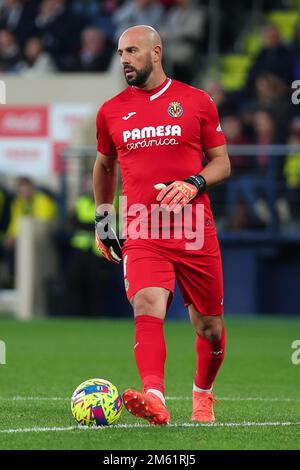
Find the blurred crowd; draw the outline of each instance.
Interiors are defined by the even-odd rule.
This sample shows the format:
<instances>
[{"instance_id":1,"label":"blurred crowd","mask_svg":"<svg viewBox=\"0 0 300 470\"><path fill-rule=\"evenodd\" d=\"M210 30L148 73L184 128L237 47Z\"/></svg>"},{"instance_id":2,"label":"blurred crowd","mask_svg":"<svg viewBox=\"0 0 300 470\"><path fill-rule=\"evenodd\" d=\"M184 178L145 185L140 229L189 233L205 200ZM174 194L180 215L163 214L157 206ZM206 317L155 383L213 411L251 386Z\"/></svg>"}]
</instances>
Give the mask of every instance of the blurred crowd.
<instances>
[{"instance_id":1,"label":"blurred crowd","mask_svg":"<svg viewBox=\"0 0 300 470\"><path fill-rule=\"evenodd\" d=\"M199 2L192 0L84 0L0 0L0 70L18 74L41 74L55 71L70 72L100 72L109 69L119 35L128 27L137 24L148 24L160 30L167 47L166 60L170 68L176 68L179 75L182 67L187 64L192 68L194 54L203 36L206 16L204 9Z\"/></svg>"},{"instance_id":2,"label":"blurred crowd","mask_svg":"<svg viewBox=\"0 0 300 470\"><path fill-rule=\"evenodd\" d=\"M262 29L262 48L251 65L244 87L237 91L227 92L217 80L207 80L202 86L214 99L218 108L222 128L226 136L228 144L233 146L248 145L256 145L260 147L246 153L242 147L230 152L232 171L231 177L224 188L212 190L212 197L218 216L225 215L221 227L233 230L252 228L273 228L278 226L284 231L292 231L299 230L300 206L300 148L296 149L300 144L300 110L292 95L295 91L291 84L300 78L300 24L296 29L293 44L283 43L278 27L267 23ZM282 145L296 146L289 151L268 153L266 146ZM226 209L224 214L224 199Z\"/></svg>"},{"instance_id":3,"label":"blurred crowd","mask_svg":"<svg viewBox=\"0 0 300 470\"><path fill-rule=\"evenodd\" d=\"M209 190L218 231L269 230L273 233L300 233L300 106L291 97L295 91L291 85L296 80L300 80L300 24L296 27L293 39L288 43L282 39L279 28L267 23L260 32L262 46L253 61L243 88L228 92L219 80L201 77L202 56L207 46L208 1L180 0L84 0L0 0L0 70L13 74L38 75L54 72L98 72L108 70L112 65L117 39L122 31L134 24L150 24L159 30L164 42L165 69L168 75L206 90L214 100L219 111L221 125L230 146L239 146L230 152L232 175L226 183ZM55 195L35 186L34 182L26 178L19 178L13 195L0 183L0 277L0 287L11 286L14 278L14 251L18 228L18 221L22 214L28 214L40 220L55 220L59 222L55 240L65 292L63 296L62 310L80 314L90 301L90 312L96 312L99 301L97 285L104 286L101 296L105 296L106 286L115 274L95 251L93 237L94 204L89 180L83 182L82 192L66 220L58 221L58 208ZM238 27L235 17L242 18L240 11L252 2L232 0L224 10L220 32L220 50L224 52L232 51ZM273 156L266 146L286 144L292 147ZM82 288L82 272L90 274L89 284L91 291ZM270 7L282 7L285 1L263 2ZM255 150L251 147L245 152L243 145L260 145ZM98 268L104 262L105 269Z\"/></svg>"},{"instance_id":4,"label":"blurred crowd","mask_svg":"<svg viewBox=\"0 0 300 470\"><path fill-rule=\"evenodd\" d=\"M15 270L15 256L17 239L21 232L20 222L23 216L28 216L40 221L48 222L55 221L58 215L57 205L54 196L46 189L41 189L37 188L33 180L25 176L16 179L15 187L13 191L9 191L5 185L0 180L0 288L6 287L8 288L14 286Z\"/></svg>"},{"instance_id":5,"label":"blurred crowd","mask_svg":"<svg viewBox=\"0 0 300 470\"><path fill-rule=\"evenodd\" d=\"M118 38L125 29L136 24L148 24L159 30L165 46L164 58L166 71L174 77L189 82L194 79L202 64L203 54L207 49L210 0L204 0L0 0L0 70L8 73L33 75L50 73L55 71L68 72L99 72L108 70L111 65ZM219 32L219 48L221 52L232 50L233 45L242 27L246 26L253 2L246 0L242 2L232 0L220 2L221 13L217 19ZM274 66L279 74L286 79L299 71L299 30L292 44L287 48L279 41L275 56L281 55L281 64L273 63L272 57L265 63L265 57L261 54L258 70L264 65ZM264 9L281 7L288 2L283 0L263 1ZM253 82L253 75L249 80L249 87ZM295 61L291 60L291 53L295 55Z\"/></svg>"},{"instance_id":6,"label":"blurred crowd","mask_svg":"<svg viewBox=\"0 0 300 470\"><path fill-rule=\"evenodd\" d=\"M226 184L210 191L216 218L221 229L237 230L280 226L284 229L293 230L293 222L300 219L300 153L297 148L300 144L300 109L292 98L293 92L292 83L300 77L300 23L296 26L292 40L288 42L284 41L279 28L273 24L266 24L261 28L259 41L261 45L251 64L244 86L234 91L228 91L219 80L207 78L209 74L201 76L201 57L207 42L207 30L209 1L182 0L65 0L0 0L0 70L18 74L44 74L54 71L74 72L79 71L93 72L107 70L110 66L118 37L122 31L134 24L149 24L158 29L163 39L164 47L165 68L168 75L204 89L209 93L218 107L222 129L230 145L258 145L263 146L286 144L297 147L280 155L269 155L264 147L253 153L241 150L231 151L232 177ZM222 19L220 26L220 50L225 52L232 51L238 28L237 22ZM222 4L225 17L238 15L242 23L252 1L233 1ZM266 8L285 8L286 0L264 2ZM227 41L222 39L226 33Z\"/></svg>"},{"instance_id":7,"label":"blurred crowd","mask_svg":"<svg viewBox=\"0 0 300 470\"><path fill-rule=\"evenodd\" d=\"M18 74L43 74L55 71L68 72L99 72L108 70L111 65L118 38L125 29L135 24L148 24L156 28L161 34L164 45L164 60L167 73L180 80L192 82L202 66L203 54L208 44L209 0L46 0L0 0L0 71ZM240 2L233 0L229 2L222 2L221 16L218 20L219 36L219 48L221 52L231 49L249 13L249 1ZM257 67L249 79L249 86L253 85L255 75L261 68L270 66L287 80L299 71L299 30L292 44L287 47L277 38L275 58L260 55ZM270 38L270 47L274 48L276 38ZM277 59L280 54L282 60L279 64Z\"/></svg>"},{"instance_id":8,"label":"blurred crowd","mask_svg":"<svg viewBox=\"0 0 300 470\"><path fill-rule=\"evenodd\" d=\"M0 290L16 288L16 261L17 243L18 237L23 237L21 221L22 217L29 217L38 224L43 224L45 230L41 233L48 238L52 247L52 253L45 253L45 261L52 255L55 259L55 275L46 277L42 286L46 299L47 304L46 309L48 314L55 315L96 316L108 313L114 314L113 309L119 314L127 315L129 307L126 302L125 297L121 295L116 298L114 292L120 292L123 287L121 268L105 260L96 248L94 236L94 227L95 207L91 173L83 177L80 193L73 207L63 219L59 216L61 209L58 202L58 196L46 187L37 185L31 178L24 176L16 178L14 189L10 192L0 179Z\"/></svg>"}]
</instances>

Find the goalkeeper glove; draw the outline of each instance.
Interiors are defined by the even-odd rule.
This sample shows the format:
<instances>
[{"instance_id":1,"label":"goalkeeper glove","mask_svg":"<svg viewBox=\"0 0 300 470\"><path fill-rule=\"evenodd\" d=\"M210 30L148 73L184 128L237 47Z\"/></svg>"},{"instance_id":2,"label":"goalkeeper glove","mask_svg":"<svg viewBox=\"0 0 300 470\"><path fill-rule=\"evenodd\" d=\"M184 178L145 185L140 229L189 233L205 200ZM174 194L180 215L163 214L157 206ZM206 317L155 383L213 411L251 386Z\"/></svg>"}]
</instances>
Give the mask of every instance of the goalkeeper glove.
<instances>
[{"instance_id":1,"label":"goalkeeper glove","mask_svg":"<svg viewBox=\"0 0 300 470\"><path fill-rule=\"evenodd\" d=\"M204 177L200 175L193 175L182 181L177 180L173 182L163 183L154 184L154 188L160 191L156 199L162 207L165 207L167 211L174 211L176 214L180 212L185 205L189 203L192 199L203 192L206 188L206 181Z\"/></svg>"},{"instance_id":2,"label":"goalkeeper glove","mask_svg":"<svg viewBox=\"0 0 300 470\"><path fill-rule=\"evenodd\" d=\"M99 251L107 260L112 261L119 264L122 258L122 254L120 242L114 230L111 226L111 220L109 216L101 215L96 213L95 218L95 235L96 245Z\"/></svg>"}]
</instances>

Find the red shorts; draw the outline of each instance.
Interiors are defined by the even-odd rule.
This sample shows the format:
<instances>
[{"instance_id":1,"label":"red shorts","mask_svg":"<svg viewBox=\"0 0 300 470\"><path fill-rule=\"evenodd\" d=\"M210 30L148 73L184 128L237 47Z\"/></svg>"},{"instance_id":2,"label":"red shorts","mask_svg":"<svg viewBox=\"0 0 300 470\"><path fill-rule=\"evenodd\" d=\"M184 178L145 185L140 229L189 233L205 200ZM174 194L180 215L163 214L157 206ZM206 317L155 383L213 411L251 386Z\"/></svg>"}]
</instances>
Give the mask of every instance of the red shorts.
<instances>
[{"instance_id":1,"label":"red shorts","mask_svg":"<svg viewBox=\"0 0 300 470\"><path fill-rule=\"evenodd\" d=\"M170 290L169 305L173 297L174 288L176 279L183 297L185 306L192 304L198 312L204 315L223 315L223 282L222 265L219 245L216 235L205 235L203 247L198 250L185 250L185 240L170 239L166 240L127 240L123 247L123 263L125 286L128 300L141 289L148 287L161 287Z\"/></svg>"}]
</instances>

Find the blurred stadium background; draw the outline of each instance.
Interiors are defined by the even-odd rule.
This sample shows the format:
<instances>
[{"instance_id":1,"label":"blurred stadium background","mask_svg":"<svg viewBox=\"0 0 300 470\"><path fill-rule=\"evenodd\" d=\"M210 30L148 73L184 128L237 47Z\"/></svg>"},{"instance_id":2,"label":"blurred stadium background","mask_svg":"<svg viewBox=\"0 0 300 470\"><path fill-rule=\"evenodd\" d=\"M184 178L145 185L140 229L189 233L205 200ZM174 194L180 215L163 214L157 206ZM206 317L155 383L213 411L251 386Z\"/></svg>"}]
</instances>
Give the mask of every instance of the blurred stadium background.
<instances>
[{"instance_id":1,"label":"blurred stadium background","mask_svg":"<svg viewBox=\"0 0 300 470\"><path fill-rule=\"evenodd\" d=\"M259 315L300 314L299 291L300 267L300 110L297 94L300 77L300 0L198 0L84 0L0 0L0 79L6 87L6 105L2 95L0 107L0 311L23 319L43 316L128 317L131 313L125 294L121 268L109 264L94 252L93 230L94 208L91 192L91 172L96 153L95 116L99 106L125 86L115 49L119 33L133 24L151 24L161 33L165 47L165 69L170 76L204 89L213 97L218 107L222 126L229 143L232 171L231 180L210 191L211 199L223 255L225 287L225 312L232 314ZM177 319L186 318L184 307L177 291L168 317Z\"/></svg>"}]
</instances>

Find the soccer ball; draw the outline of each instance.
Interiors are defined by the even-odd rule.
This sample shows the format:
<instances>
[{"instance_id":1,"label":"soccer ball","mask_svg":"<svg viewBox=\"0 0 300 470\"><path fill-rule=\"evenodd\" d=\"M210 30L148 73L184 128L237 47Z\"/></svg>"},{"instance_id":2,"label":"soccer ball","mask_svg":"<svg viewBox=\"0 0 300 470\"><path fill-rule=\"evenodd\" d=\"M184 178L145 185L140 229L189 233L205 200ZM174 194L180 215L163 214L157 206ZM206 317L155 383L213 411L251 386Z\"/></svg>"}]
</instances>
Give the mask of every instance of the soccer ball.
<instances>
[{"instance_id":1,"label":"soccer ball","mask_svg":"<svg viewBox=\"0 0 300 470\"><path fill-rule=\"evenodd\" d=\"M122 398L116 386L106 380L95 378L82 382L75 390L71 399L71 411L76 421L82 425L93 426L101 426L110 425L116 422L119 418L122 411Z\"/></svg>"}]
</instances>

